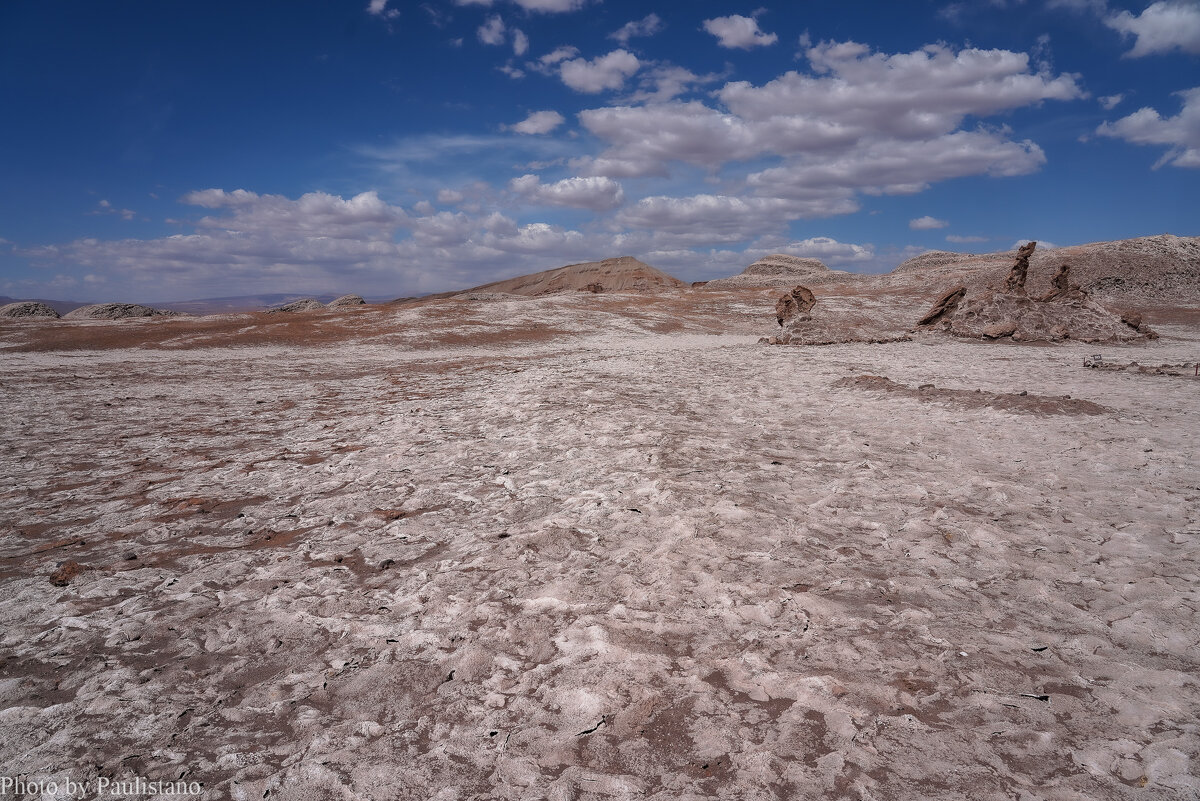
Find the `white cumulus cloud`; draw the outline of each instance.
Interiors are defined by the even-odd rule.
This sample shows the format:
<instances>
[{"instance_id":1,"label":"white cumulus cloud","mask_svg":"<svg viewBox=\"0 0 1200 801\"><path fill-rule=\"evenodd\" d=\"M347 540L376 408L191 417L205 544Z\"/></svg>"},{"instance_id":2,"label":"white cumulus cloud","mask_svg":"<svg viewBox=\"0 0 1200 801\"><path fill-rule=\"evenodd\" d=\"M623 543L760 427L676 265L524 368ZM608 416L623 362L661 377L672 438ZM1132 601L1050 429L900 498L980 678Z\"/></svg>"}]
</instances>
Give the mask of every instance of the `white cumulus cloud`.
<instances>
[{"instance_id":1,"label":"white cumulus cloud","mask_svg":"<svg viewBox=\"0 0 1200 801\"><path fill-rule=\"evenodd\" d=\"M651 13L641 20L629 22L608 36L615 40L626 46L631 38L651 36L659 32L665 27L661 18L656 13Z\"/></svg>"},{"instance_id":2,"label":"white cumulus cloud","mask_svg":"<svg viewBox=\"0 0 1200 801\"><path fill-rule=\"evenodd\" d=\"M506 36L506 27L499 15L493 15L486 20L484 24L477 29L477 34L479 41L485 44L496 46L504 43Z\"/></svg>"},{"instance_id":3,"label":"white cumulus cloud","mask_svg":"<svg viewBox=\"0 0 1200 801\"><path fill-rule=\"evenodd\" d=\"M1144 107L1129 115L1114 122L1106 122L1097 129L1097 134L1122 139L1131 143L1145 145L1166 145L1170 148L1155 165L1155 169L1167 163L1177 167L1200 167L1200 86L1175 93L1183 99L1182 109L1177 116L1164 118L1154 108Z\"/></svg>"},{"instance_id":4,"label":"white cumulus cloud","mask_svg":"<svg viewBox=\"0 0 1200 801\"><path fill-rule=\"evenodd\" d=\"M511 130L519 133L532 135L545 134L549 133L564 123L565 119L559 112L551 110L532 112L521 122L511 126Z\"/></svg>"},{"instance_id":5,"label":"white cumulus cloud","mask_svg":"<svg viewBox=\"0 0 1200 801\"><path fill-rule=\"evenodd\" d=\"M400 13L397 9L388 9L387 7L389 0L370 0L367 9L370 14L387 19L393 19L399 17Z\"/></svg>"},{"instance_id":6,"label":"white cumulus cloud","mask_svg":"<svg viewBox=\"0 0 1200 801\"><path fill-rule=\"evenodd\" d=\"M908 224L910 229L915 230L930 230L944 228L949 226L949 222L926 215L919 218L913 219Z\"/></svg>"},{"instance_id":7,"label":"white cumulus cloud","mask_svg":"<svg viewBox=\"0 0 1200 801\"><path fill-rule=\"evenodd\" d=\"M527 35L519 29L513 29L512 42L513 51L516 56L522 56L529 50L529 40Z\"/></svg>"},{"instance_id":8,"label":"white cumulus cloud","mask_svg":"<svg viewBox=\"0 0 1200 801\"><path fill-rule=\"evenodd\" d=\"M510 180L509 188L527 200L539 204L590 209L594 211L602 211L618 207L624 200L623 189L617 181L606 177L572 177L549 184L543 184L538 176L530 174Z\"/></svg>"},{"instance_id":9,"label":"white cumulus cloud","mask_svg":"<svg viewBox=\"0 0 1200 801\"><path fill-rule=\"evenodd\" d=\"M620 89L628 78L637 72L640 67L640 63L637 57L624 49L619 49L589 61L581 58L563 61L559 68L559 74L564 84L577 91L585 93L598 93L606 89Z\"/></svg>"},{"instance_id":10,"label":"white cumulus cloud","mask_svg":"<svg viewBox=\"0 0 1200 801\"><path fill-rule=\"evenodd\" d=\"M1153 54L1166 53L1176 49L1193 54L1200 54L1200 3L1162 0L1152 3L1138 16L1126 10L1106 17L1104 21L1107 26L1127 36L1135 37L1134 47L1125 55L1131 57L1142 57Z\"/></svg>"},{"instance_id":11,"label":"white cumulus cloud","mask_svg":"<svg viewBox=\"0 0 1200 801\"><path fill-rule=\"evenodd\" d=\"M702 25L707 32L717 37L720 46L732 49L748 49L759 46L767 46L773 44L779 39L775 33L766 33L760 30L756 18L733 15L705 20Z\"/></svg>"}]
</instances>

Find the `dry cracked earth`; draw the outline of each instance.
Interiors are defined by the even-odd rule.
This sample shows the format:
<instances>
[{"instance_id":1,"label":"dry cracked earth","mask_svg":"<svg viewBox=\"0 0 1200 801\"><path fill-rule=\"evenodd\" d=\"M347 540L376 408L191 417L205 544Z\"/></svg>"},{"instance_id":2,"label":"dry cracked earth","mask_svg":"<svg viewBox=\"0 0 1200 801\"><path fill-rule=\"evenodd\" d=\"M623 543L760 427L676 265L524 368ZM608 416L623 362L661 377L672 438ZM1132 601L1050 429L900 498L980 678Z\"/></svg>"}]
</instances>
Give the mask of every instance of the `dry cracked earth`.
<instances>
[{"instance_id":1,"label":"dry cracked earth","mask_svg":"<svg viewBox=\"0 0 1200 801\"><path fill-rule=\"evenodd\" d=\"M269 320L264 316L102 323L13 324L1 328L0 410L0 775L61 782L133 777L201 782L203 799L1089 799L1200 798L1200 597L1200 403L1191 377L1086 369L1087 356L1147 364L1196 362L1200 325L1158 325L1163 338L1146 346L976 344L938 339L797 349L756 344L775 324L770 300L713 300L704 314L682 314L679 300L572 296L531 300L456 301Z\"/></svg>"}]
</instances>

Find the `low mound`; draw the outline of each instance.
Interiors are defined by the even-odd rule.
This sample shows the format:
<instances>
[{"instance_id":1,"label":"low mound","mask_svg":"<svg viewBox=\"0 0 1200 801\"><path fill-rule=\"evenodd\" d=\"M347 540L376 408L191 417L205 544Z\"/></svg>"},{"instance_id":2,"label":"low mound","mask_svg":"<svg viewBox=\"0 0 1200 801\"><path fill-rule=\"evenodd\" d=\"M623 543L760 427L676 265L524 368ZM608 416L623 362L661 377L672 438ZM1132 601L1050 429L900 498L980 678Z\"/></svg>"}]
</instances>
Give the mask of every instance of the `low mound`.
<instances>
[{"instance_id":1,"label":"low mound","mask_svg":"<svg viewBox=\"0 0 1200 801\"><path fill-rule=\"evenodd\" d=\"M59 313L44 303L33 301L11 303L0 307L0 318L16 318L20 319L37 318L45 318L56 319L60 317Z\"/></svg>"},{"instance_id":2,"label":"low mound","mask_svg":"<svg viewBox=\"0 0 1200 801\"><path fill-rule=\"evenodd\" d=\"M112 303L88 305L78 308L64 315L64 319L110 320L164 316L175 316L181 313L146 306L138 304Z\"/></svg>"},{"instance_id":3,"label":"low mound","mask_svg":"<svg viewBox=\"0 0 1200 801\"><path fill-rule=\"evenodd\" d=\"M325 309L326 305L313 298L305 298L274 308L268 310L268 313L291 313L318 310Z\"/></svg>"},{"instance_id":4,"label":"low mound","mask_svg":"<svg viewBox=\"0 0 1200 801\"><path fill-rule=\"evenodd\" d=\"M748 266L739 275L708 281L704 289L728 290L730 289L790 287L803 280L810 280L833 272L825 264L816 259L798 257L785 254L773 254L764 257Z\"/></svg>"},{"instance_id":5,"label":"low mound","mask_svg":"<svg viewBox=\"0 0 1200 801\"><path fill-rule=\"evenodd\" d=\"M334 308L351 307L365 305L365 299L359 295L349 294L337 298L327 304L327 308Z\"/></svg>"},{"instance_id":6,"label":"low mound","mask_svg":"<svg viewBox=\"0 0 1200 801\"><path fill-rule=\"evenodd\" d=\"M632 257L618 257L595 262L581 263L474 287L464 292L478 294L499 293L534 296L563 292L641 292L685 288L687 284Z\"/></svg>"}]
</instances>

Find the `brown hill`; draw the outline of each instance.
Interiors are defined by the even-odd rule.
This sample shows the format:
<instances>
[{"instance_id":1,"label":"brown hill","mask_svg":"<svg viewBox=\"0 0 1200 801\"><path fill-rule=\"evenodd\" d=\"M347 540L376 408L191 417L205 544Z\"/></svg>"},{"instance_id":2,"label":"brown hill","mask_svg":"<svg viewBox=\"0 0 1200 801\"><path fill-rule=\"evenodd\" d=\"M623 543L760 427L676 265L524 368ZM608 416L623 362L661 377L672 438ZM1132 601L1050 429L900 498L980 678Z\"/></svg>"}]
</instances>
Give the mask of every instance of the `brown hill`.
<instances>
[{"instance_id":1,"label":"brown hill","mask_svg":"<svg viewBox=\"0 0 1200 801\"><path fill-rule=\"evenodd\" d=\"M640 292L688 287L686 283L631 257L627 256L571 265L479 286L465 291L469 293L500 293L530 296L538 296L561 292Z\"/></svg>"}]
</instances>

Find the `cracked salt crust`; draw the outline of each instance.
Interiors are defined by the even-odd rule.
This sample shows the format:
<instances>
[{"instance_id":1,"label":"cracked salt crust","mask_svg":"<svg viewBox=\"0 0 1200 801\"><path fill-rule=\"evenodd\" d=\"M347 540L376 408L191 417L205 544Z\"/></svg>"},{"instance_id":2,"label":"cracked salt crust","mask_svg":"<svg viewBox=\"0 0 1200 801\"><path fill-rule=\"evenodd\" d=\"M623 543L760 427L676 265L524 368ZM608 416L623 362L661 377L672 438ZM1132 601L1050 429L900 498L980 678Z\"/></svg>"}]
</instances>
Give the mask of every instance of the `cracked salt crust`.
<instances>
[{"instance_id":1,"label":"cracked salt crust","mask_svg":"<svg viewBox=\"0 0 1200 801\"><path fill-rule=\"evenodd\" d=\"M770 349L753 344L773 309L729 304L702 325L668 307L569 297L489 304L450 302L383 312L339 343L187 346L175 351L144 348L6 353L0 395L8 425L0 452L0 761L6 773L89 780L101 775L202 781L206 798L734 798L1195 798L1198 748L1197 435L1200 416L1193 383L1082 368L1095 346L1032 347L941 342ZM907 385L1081 398L1111 411L1086 418L954 405L834 384L867 373ZM1113 359L1161 363L1195 360L1195 329L1166 325L1158 343L1110 349ZM448 340L467 319L563 329L561 339L492 343ZM47 578L66 559L86 567L64 588Z\"/></svg>"}]
</instances>

